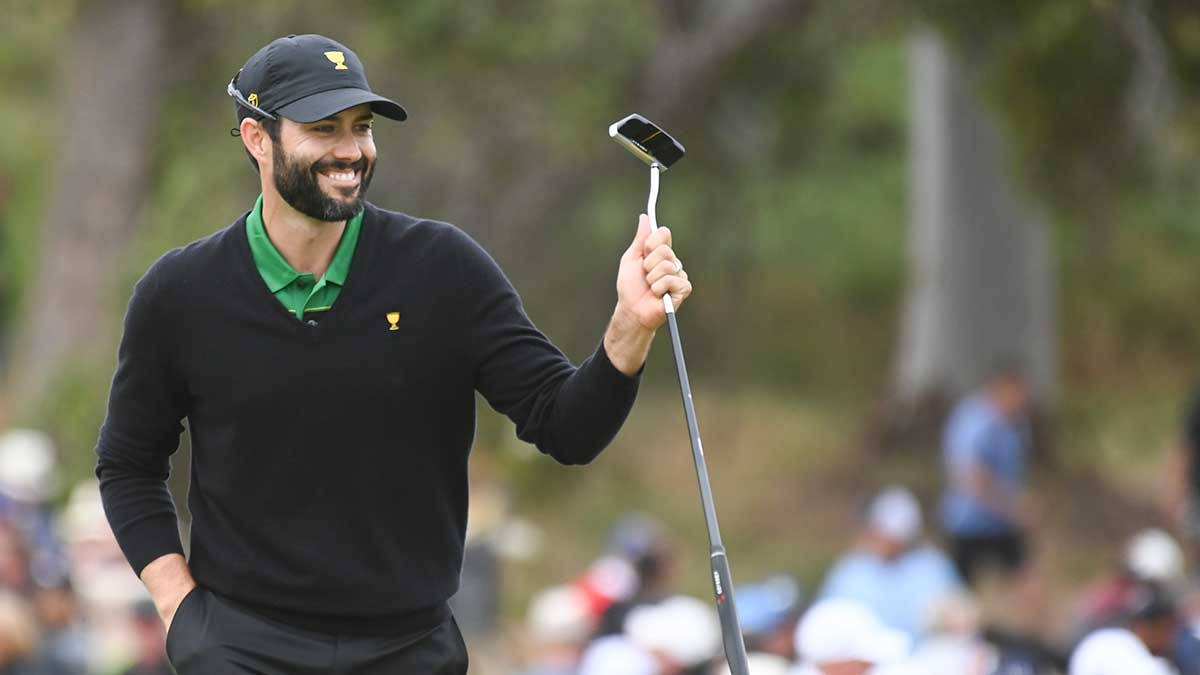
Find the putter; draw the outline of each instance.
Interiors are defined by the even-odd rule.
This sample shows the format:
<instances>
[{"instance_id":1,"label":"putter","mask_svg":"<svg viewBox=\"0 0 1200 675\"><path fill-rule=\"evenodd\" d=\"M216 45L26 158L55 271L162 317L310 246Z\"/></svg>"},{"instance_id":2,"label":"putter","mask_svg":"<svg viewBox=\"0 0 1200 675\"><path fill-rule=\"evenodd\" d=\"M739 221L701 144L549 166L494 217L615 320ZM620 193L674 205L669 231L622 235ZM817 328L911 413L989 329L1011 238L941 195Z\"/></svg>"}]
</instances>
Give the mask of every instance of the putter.
<instances>
[{"instance_id":1,"label":"putter","mask_svg":"<svg viewBox=\"0 0 1200 675\"><path fill-rule=\"evenodd\" d=\"M709 540L714 595L722 632L725 655L732 675L749 675L745 647L736 610L730 568L720 534L686 367L672 299L669 293L662 298L668 321L684 410ZM657 230L656 207L660 175L685 155L684 146L640 114L632 114L610 125L608 135L650 166L650 189L647 212L652 230Z\"/></svg>"}]
</instances>

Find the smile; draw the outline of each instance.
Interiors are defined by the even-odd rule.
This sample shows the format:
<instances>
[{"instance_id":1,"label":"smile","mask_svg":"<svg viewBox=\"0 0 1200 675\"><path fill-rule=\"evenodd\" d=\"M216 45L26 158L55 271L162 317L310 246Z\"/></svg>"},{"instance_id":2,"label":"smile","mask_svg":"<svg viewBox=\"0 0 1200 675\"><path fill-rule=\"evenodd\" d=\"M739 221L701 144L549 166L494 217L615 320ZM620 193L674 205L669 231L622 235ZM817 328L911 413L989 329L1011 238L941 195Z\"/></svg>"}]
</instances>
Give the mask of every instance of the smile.
<instances>
[{"instance_id":1,"label":"smile","mask_svg":"<svg viewBox=\"0 0 1200 675\"><path fill-rule=\"evenodd\" d=\"M339 171L322 171L320 174L334 184L347 185L355 184L358 180L359 172L355 170L343 170Z\"/></svg>"}]
</instances>

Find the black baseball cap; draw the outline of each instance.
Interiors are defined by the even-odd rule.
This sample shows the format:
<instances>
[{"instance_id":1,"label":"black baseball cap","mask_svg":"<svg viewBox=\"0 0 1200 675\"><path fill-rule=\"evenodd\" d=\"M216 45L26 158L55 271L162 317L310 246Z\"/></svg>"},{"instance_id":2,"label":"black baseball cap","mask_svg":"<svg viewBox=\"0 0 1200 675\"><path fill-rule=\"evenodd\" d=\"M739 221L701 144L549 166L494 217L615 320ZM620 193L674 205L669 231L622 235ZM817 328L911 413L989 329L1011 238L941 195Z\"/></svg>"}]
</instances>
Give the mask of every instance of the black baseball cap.
<instances>
[{"instance_id":1,"label":"black baseball cap","mask_svg":"<svg viewBox=\"0 0 1200 675\"><path fill-rule=\"evenodd\" d=\"M357 105L369 103L373 112L398 121L406 120L408 114L400 105L371 91L361 62L353 50L321 34L291 35L274 40L252 56L229 84L228 91L242 106L270 116L282 116L300 123L315 122Z\"/></svg>"}]
</instances>

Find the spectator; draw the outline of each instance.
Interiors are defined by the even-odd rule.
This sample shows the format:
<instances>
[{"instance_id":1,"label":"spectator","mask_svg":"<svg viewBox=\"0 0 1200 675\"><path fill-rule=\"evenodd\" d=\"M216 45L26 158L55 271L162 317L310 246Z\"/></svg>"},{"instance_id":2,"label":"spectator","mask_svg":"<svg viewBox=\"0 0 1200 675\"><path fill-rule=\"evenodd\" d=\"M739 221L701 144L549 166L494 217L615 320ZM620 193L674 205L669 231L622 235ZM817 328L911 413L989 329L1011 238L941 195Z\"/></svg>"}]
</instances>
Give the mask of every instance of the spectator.
<instances>
[{"instance_id":1,"label":"spectator","mask_svg":"<svg viewBox=\"0 0 1200 675\"><path fill-rule=\"evenodd\" d=\"M751 675L787 675L790 669L790 661L782 657L761 652L752 652L747 655L747 662L748 670ZM716 671L718 675L732 675L728 665L723 663Z\"/></svg>"},{"instance_id":2,"label":"spectator","mask_svg":"<svg viewBox=\"0 0 1200 675\"><path fill-rule=\"evenodd\" d=\"M579 663L583 649L594 628L594 622L589 610L588 600L580 588L569 586L559 586L539 592L531 603L527 619L528 634L533 647L533 654L525 675L573 675Z\"/></svg>"},{"instance_id":3,"label":"spectator","mask_svg":"<svg viewBox=\"0 0 1200 675\"><path fill-rule=\"evenodd\" d=\"M1122 622L1138 593L1143 592L1146 584L1153 584L1174 601L1186 586L1183 552L1174 539L1162 530L1151 528L1136 533L1127 543L1123 563L1115 573L1090 585L1081 595L1075 635L1082 635ZM1180 619L1168 655L1169 660L1184 675L1200 675L1200 641L1185 620Z\"/></svg>"},{"instance_id":4,"label":"spectator","mask_svg":"<svg viewBox=\"0 0 1200 675\"><path fill-rule=\"evenodd\" d=\"M969 585L975 585L982 570L994 568L1009 574L1020 570L1026 560L1027 548L1023 505L1030 440L1027 412L1029 397L1027 384L1018 370L1006 366L993 372L982 389L961 401L950 414L943 438L944 464L947 482L942 502L943 527L950 540L955 563L963 580Z\"/></svg>"},{"instance_id":5,"label":"spectator","mask_svg":"<svg viewBox=\"0 0 1200 675\"><path fill-rule=\"evenodd\" d=\"M137 658L135 662L122 672L121 675L175 675L168 662L164 647L165 633L162 622L152 601L145 599L134 604L131 610L136 639Z\"/></svg>"},{"instance_id":6,"label":"spectator","mask_svg":"<svg viewBox=\"0 0 1200 675\"><path fill-rule=\"evenodd\" d=\"M1186 544L1194 566L1200 563L1200 387L1198 387L1186 405L1181 433L1171 450L1167 464L1167 511Z\"/></svg>"},{"instance_id":7,"label":"spectator","mask_svg":"<svg viewBox=\"0 0 1200 675\"><path fill-rule=\"evenodd\" d=\"M1173 675L1173 671L1162 661L1153 657L1142 642L1132 633L1123 629L1110 628L1097 631L1083 641L1072 656L1068 675Z\"/></svg>"},{"instance_id":8,"label":"spectator","mask_svg":"<svg viewBox=\"0 0 1200 675\"><path fill-rule=\"evenodd\" d=\"M661 675L707 675L721 647L721 630L715 611L709 604L688 596L676 595L657 603L638 606L629 613L624 630L631 641L656 657Z\"/></svg>"},{"instance_id":9,"label":"spectator","mask_svg":"<svg viewBox=\"0 0 1200 675\"><path fill-rule=\"evenodd\" d=\"M622 632L628 614L636 607L661 602L669 593L674 564L674 551L665 529L655 520L642 514L632 513L623 517L613 529L609 545L612 554L628 562L635 574L636 584L635 589L629 596L619 599L606 609L597 631L597 636Z\"/></svg>"},{"instance_id":10,"label":"spectator","mask_svg":"<svg viewBox=\"0 0 1200 675\"><path fill-rule=\"evenodd\" d=\"M889 666L902 662L908 655L910 640L905 633L886 627L870 609L855 601L843 599L826 599L817 603L806 612L797 627L795 641L801 663L793 675L865 675L877 667Z\"/></svg>"},{"instance_id":11,"label":"spectator","mask_svg":"<svg viewBox=\"0 0 1200 675\"><path fill-rule=\"evenodd\" d=\"M930 617L931 607L943 597L959 590L960 584L952 563L935 547L919 544L922 527L920 507L914 496L903 487L890 487L875 497L868 507L861 534L854 549L837 560L828 574L818 597L850 599L861 603L877 615L886 625L905 632L914 639L922 634Z\"/></svg>"},{"instance_id":12,"label":"spectator","mask_svg":"<svg viewBox=\"0 0 1200 675\"><path fill-rule=\"evenodd\" d=\"M1120 625L1101 629L1092 633L1082 641L1071 656L1069 668L1070 675L1135 675L1168 674L1174 672L1161 658L1166 657L1171 651L1179 624L1176 607L1161 587L1155 584L1146 583L1139 585L1129 598L1126 614Z\"/></svg>"},{"instance_id":13,"label":"spectator","mask_svg":"<svg viewBox=\"0 0 1200 675\"><path fill-rule=\"evenodd\" d=\"M577 675L663 675L653 655L646 650L635 644L625 635L619 634L601 637L592 642L584 653Z\"/></svg>"},{"instance_id":14,"label":"spectator","mask_svg":"<svg viewBox=\"0 0 1200 675\"><path fill-rule=\"evenodd\" d=\"M789 576L779 575L760 583L738 588L735 594L740 623L749 655L759 654L775 656L787 662L794 660L795 654L793 638L801 597L799 584Z\"/></svg>"},{"instance_id":15,"label":"spectator","mask_svg":"<svg viewBox=\"0 0 1200 675\"><path fill-rule=\"evenodd\" d=\"M38 659L38 672L42 675L80 675L89 672L89 661L94 647L89 632L80 615L78 598L68 580L60 579L58 583L48 586L37 586L33 596L33 609L42 628L42 637L40 653Z\"/></svg>"},{"instance_id":16,"label":"spectator","mask_svg":"<svg viewBox=\"0 0 1200 675\"><path fill-rule=\"evenodd\" d=\"M18 595L9 591L0 591L0 675L41 675L41 671L35 665L34 661L39 645L38 631L35 618L26 601Z\"/></svg>"},{"instance_id":17,"label":"spectator","mask_svg":"<svg viewBox=\"0 0 1200 675\"><path fill-rule=\"evenodd\" d=\"M34 582L43 585L51 585L66 573L67 564L49 506L50 500L58 493L60 482L55 449L50 437L43 432L27 429L13 429L0 436L0 516L19 531L28 549L30 574Z\"/></svg>"},{"instance_id":18,"label":"spectator","mask_svg":"<svg viewBox=\"0 0 1200 675\"><path fill-rule=\"evenodd\" d=\"M958 593L944 596L934 606L927 636L918 645L906 666L910 671L924 675L992 675L997 672L1000 655L998 650L983 639L980 633L981 621L980 611L974 599L965 593Z\"/></svg>"}]
</instances>

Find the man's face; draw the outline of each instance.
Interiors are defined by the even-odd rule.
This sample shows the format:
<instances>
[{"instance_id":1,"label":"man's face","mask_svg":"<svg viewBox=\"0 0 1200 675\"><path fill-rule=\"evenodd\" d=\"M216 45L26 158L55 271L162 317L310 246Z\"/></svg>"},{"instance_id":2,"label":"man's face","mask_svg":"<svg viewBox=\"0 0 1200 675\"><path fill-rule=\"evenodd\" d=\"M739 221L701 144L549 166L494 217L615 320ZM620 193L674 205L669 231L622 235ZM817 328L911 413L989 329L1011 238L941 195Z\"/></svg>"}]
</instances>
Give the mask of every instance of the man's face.
<instances>
[{"instance_id":1,"label":"man's face","mask_svg":"<svg viewBox=\"0 0 1200 675\"><path fill-rule=\"evenodd\" d=\"M279 143L274 146L272 168L274 186L284 200L299 212L317 220L333 222L346 220L359 212L374 171L376 155L372 132L372 117L369 105L362 104L313 123L299 123L286 119L281 119Z\"/></svg>"}]
</instances>

